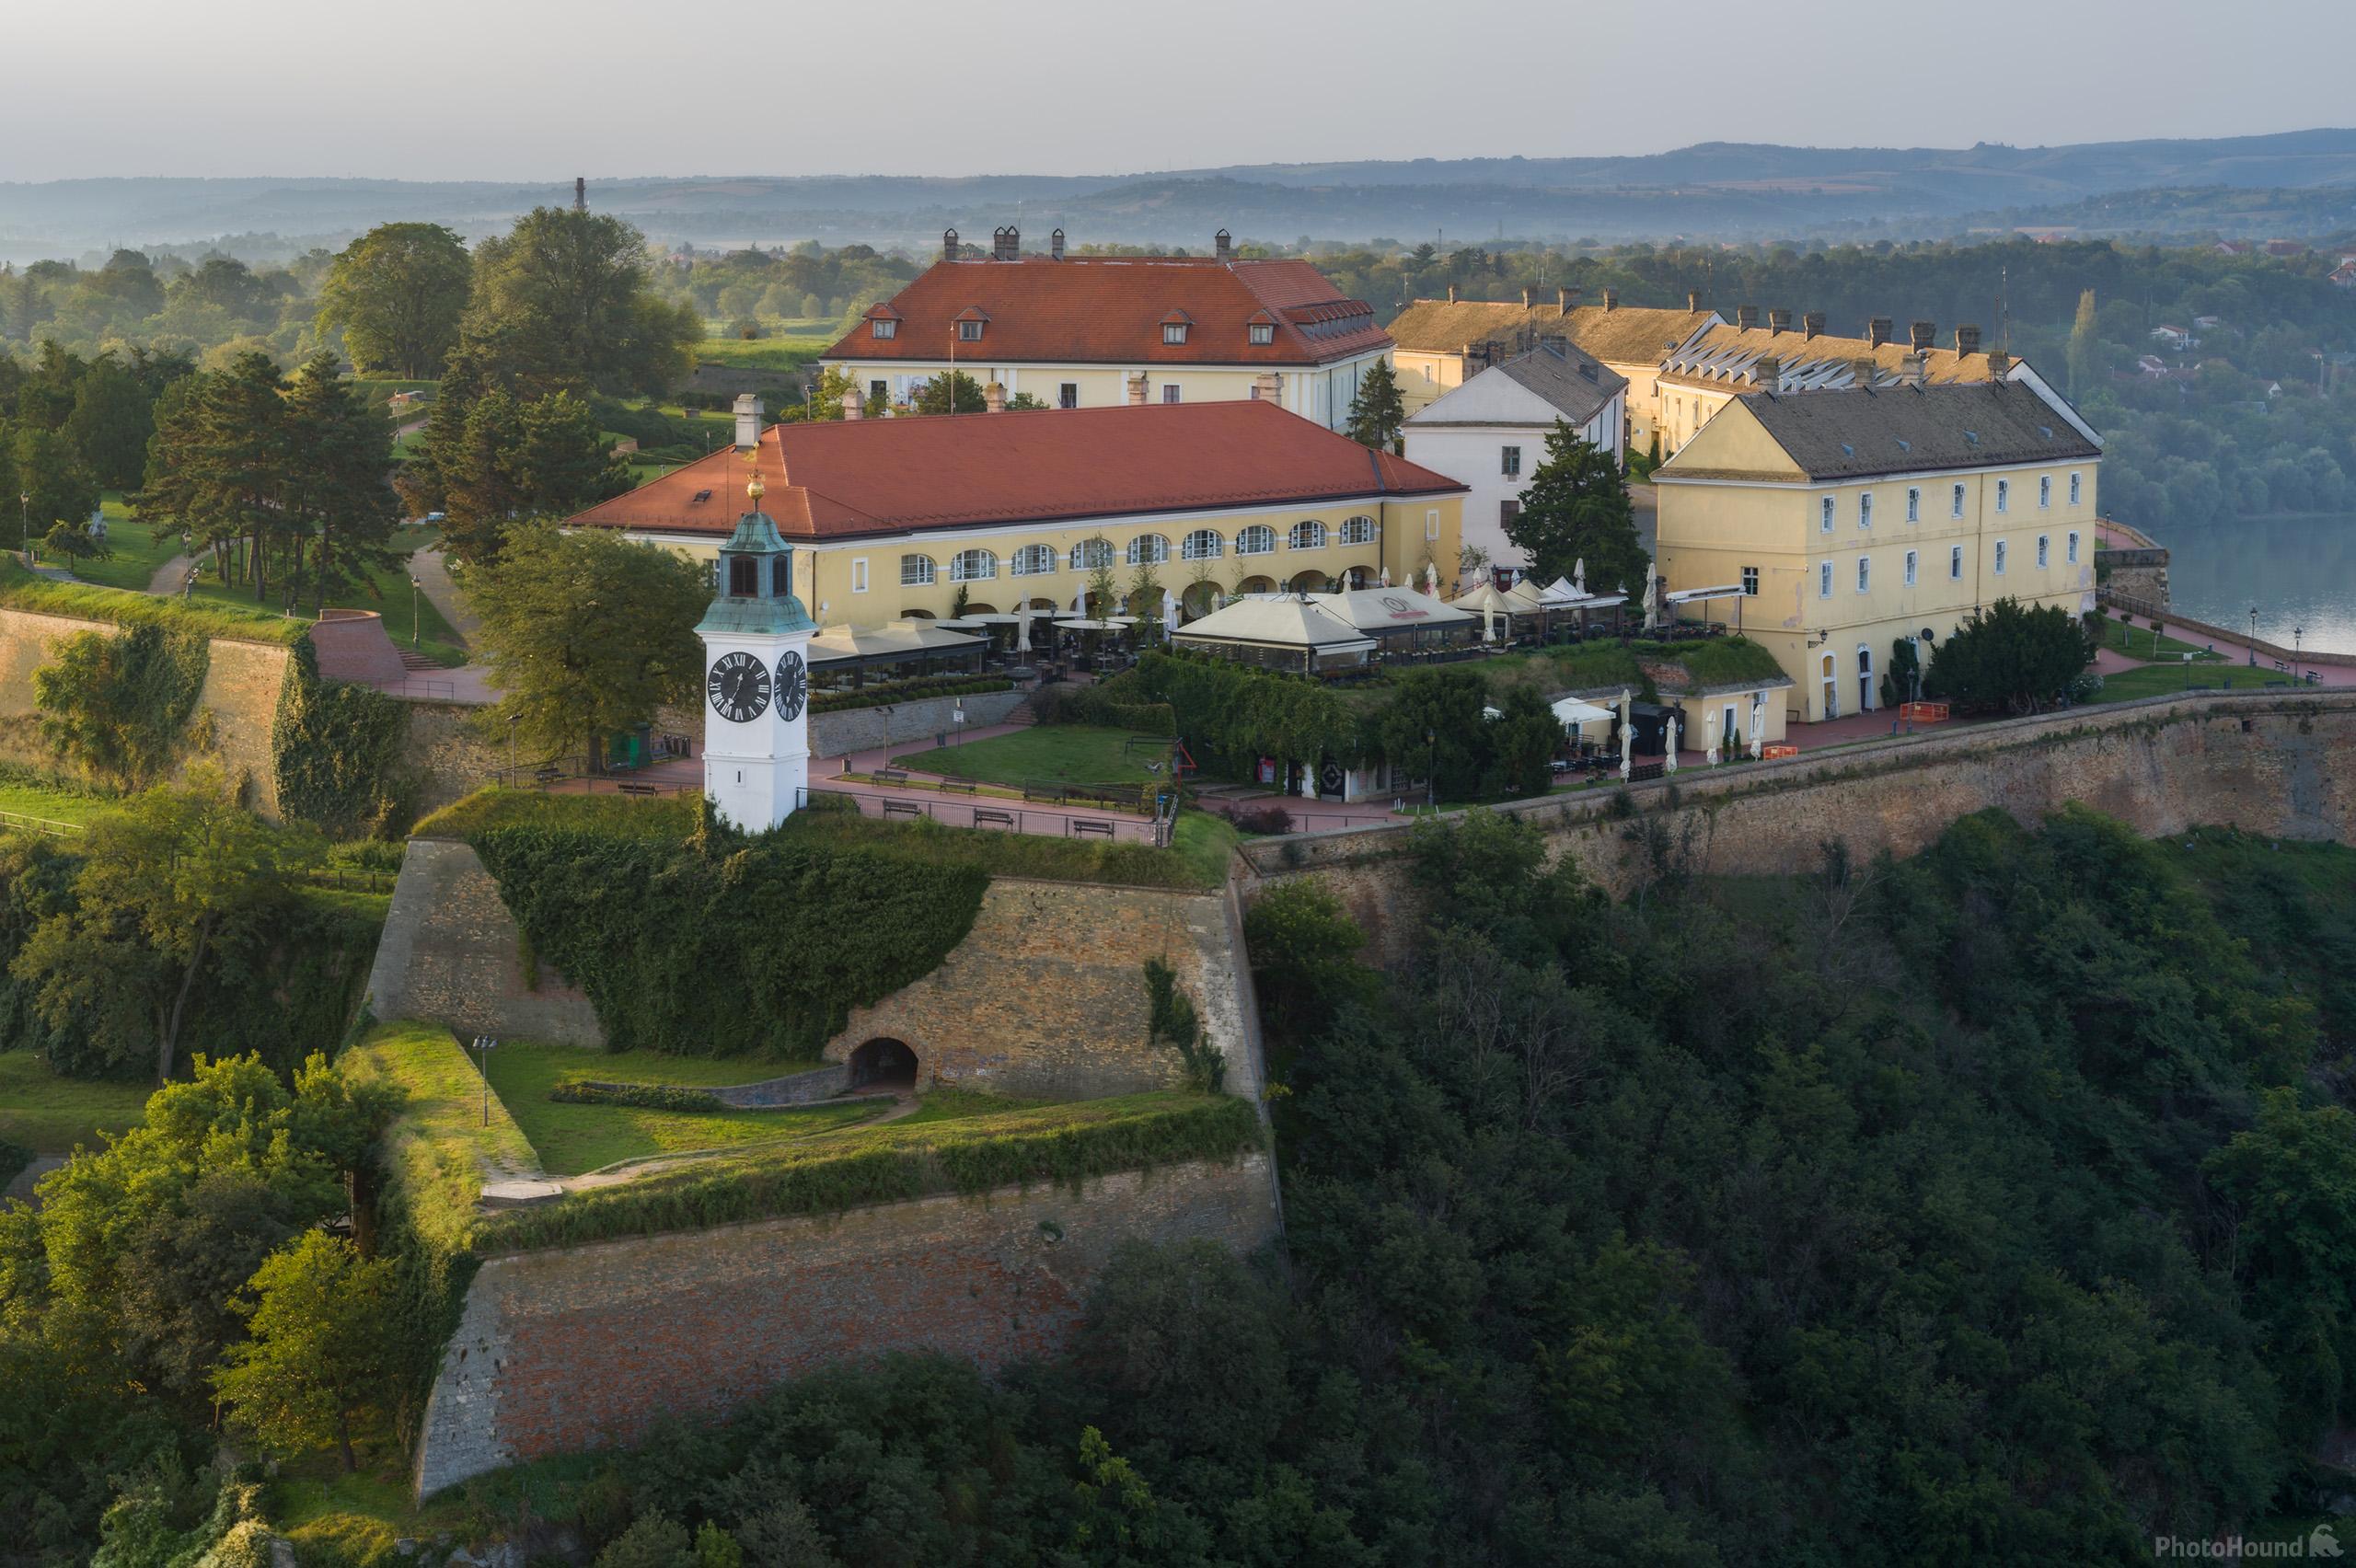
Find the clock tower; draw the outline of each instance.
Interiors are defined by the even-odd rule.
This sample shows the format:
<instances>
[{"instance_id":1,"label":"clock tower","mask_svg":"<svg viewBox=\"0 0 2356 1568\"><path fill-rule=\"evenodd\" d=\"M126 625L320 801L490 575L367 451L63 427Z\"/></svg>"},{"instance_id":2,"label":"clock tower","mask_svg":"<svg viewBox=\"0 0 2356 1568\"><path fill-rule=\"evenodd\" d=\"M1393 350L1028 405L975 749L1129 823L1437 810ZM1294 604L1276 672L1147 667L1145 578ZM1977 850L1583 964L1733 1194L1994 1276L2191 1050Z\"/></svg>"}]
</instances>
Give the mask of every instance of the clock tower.
<instances>
[{"instance_id":1,"label":"clock tower","mask_svg":"<svg viewBox=\"0 0 2356 1568\"><path fill-rule=\"evenodd\" d=\"M724 821L745 831L763 831L780 824L802 803L808 780L806 649L816 628L793 593L791 550L760 506L763 485L756 474L746 489L751 506L719 551L717 594L696 629L706 649L705 793Z\"/></svg>"}]
</instances>

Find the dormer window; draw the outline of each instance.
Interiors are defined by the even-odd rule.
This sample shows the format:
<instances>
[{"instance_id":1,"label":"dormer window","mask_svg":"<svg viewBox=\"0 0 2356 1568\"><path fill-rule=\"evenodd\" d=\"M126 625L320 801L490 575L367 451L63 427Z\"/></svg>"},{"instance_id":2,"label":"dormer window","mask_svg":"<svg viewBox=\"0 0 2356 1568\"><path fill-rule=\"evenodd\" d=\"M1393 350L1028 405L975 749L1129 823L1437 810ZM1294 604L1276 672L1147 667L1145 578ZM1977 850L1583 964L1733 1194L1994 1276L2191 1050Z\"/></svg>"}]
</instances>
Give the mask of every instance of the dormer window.
<instances>
[{"instance_id":1,"label":"dormer window","mask_svg":"<svg viewBox=\"0 0 2356 1568\"><path fill-rule=\"evenodd\" d=\"M872 321L871 326L872 337L876 340L891 340L895 339L897 321L887 318L878 318Z\"/></svg>"},{"instance_id":2,"label":"dormer window","mask_svg":"<svg viewBox=\"0 0 2356 1568\"><path fill-rule=\"evenodd\" d=\"M960 341L972 342L980 341L983 336L984 322L977 319L967 319L957 322Z\"/></svg>"},{"instance_id":3,"label":"dormer window","mask_svg":"<svg viewBox=\"0 0 2356 1568\"><path fill-rule=\"evenodd\" d=\"M1270 323L1251 323L1248 329L1250 344L1253 346L1269 346L1273 344L1274 333L1274 325Z\"/></svg>"},{"instance_id":4,"label":"dormer window","mask_svg":"<svg viewBox=\"0 0 2356 1568\"><path fill-rule=\"evenodd\" d=\"M1176 346L1185 343L1187 337L1187 324L1183 322L1164 322L1162 326L1162 340L1165 345Z\"/></svg>"}]
</instances>

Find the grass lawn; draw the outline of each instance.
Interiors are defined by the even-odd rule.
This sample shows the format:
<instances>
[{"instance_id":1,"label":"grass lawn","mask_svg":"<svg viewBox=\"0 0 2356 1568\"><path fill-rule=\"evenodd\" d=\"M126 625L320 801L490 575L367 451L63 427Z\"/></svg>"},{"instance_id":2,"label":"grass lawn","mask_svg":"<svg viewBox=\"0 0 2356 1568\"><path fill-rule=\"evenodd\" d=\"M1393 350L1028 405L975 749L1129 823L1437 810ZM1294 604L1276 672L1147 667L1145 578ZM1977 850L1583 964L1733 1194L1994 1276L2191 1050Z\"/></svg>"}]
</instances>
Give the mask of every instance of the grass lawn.
<instances>
[{"instance_id":1,"label":"grass lawn","mask_svg":"<svg viewBox=\"0 0 2356 1568\"><path fill-rule=\"evenodd\" d=\"M2185 652L2196 654L2196 662L2224 656L2209 654L2204 645L2191 643L2164 635L2156 636L2147 625L2131 628L2108 616L2097 617L2097 628L2101 646L2119 651L2130 657L2143 659L2164 659L2178 663Z\"/></svg>"},{"instance_id":2,"label":"grass lawn","mask_svg":"<svg viewBox=\"0 0 2356 1568\"><path fill-rule=\"evenodd\" d=\"M0 776L0 812L82 826L114 809L117 803L113 798L75 789L69 785L49 785L29 778Z\"/></svg>"},{"instance_id":3,"label":"grass lawn","mask_svg":"<svg viewBox=\"0 0 2356 1568\"><path fill-rule=\"evenodd\" d=\"M2189 686L2205 686L2212 690L2241 690L2264 689L2270 682L2278 686L2289 686L2288 677L2266 665L2252 669L2246 665L2195 660L2189 670L2180 661L2149 664L2104 676L2102 689L2088 700L2099 703L2183 693Z\"/></svg>"},{"instance_id":4,"label":"grass lawn","mask_svg":"<svg viewBox=\"0 0 2356 1568\"><path fill-rule=\"evenodd\" d=\"M98 1147L98 1131L121 1132L138 1122L153 1088L148 1084L62 1078L52 1073L45 1061L31 1051L17 1049L0 1053L0 1139L41 1153L64 1153L78 1145Z\"/></svg>"},{"instance_id":5,"label":"grass lawn","mask_svg":"<svg viewBox=\"0 0 2356 1568\"><path fill-rule=\"evenodd\" d=\"M152 529L144 523L134 521L120 491L103 491L103 510L109 525L108 544L112 553L109 559L70 562L75 576L82 581L144 592L159 566L184 552L177 528Z\"/></svg>"},{"instance_id":6,"label":"grass lawn","mask_svg":"<svg viewBox=\"0 0 2356 1568\"><path fill-rule=\"evenodd\" d=\"M694 350L699 362L745 368L791 371L816 359L838 336L830 327L816 332L782 335L748 340L714 336L704 340Z\"/></svg>"},{"instance_id":7,"label":"grass lawn","mask_svg":"<svg viewBox=\"0 0 2356 1568\"><path fill-rule=\"evenodd\" d=\"M387 632L398 648L415 648L446 667L466 663L467 655L459 640L439 610L422 594L411 594L407 556L435 542L439 531L426 526L405 526L397 530L392 541L398 557L392 568L372 574L367 585L334 596L329 606L375 610L383 616ZM224 584L216 572L209 571L201 577L191 595L195 601L254 609L258 605L251 584ZM275 583L261 608L272 608L280 602ZM417 619L412 623L412 599ZM420 639L412 644L413 631Z\"/></svg>"},{"instance_id":8,"label":"grass lawn","mask_svg":"<svg viewBox=\"0 0 2356 1568\"><path fill-rule=\"evenodd\" d=\"M525 1042L509 1042L490 1052L491 1086L552 1175L577 1174L619 1161L658 1154L736 1147L824 1131L880 1113L881 1106L832 1106L802 1110L681 1113L630 1106L562 1103L548 1100L548 1091L560 1079L578 1078L695 1087L751 1082L818 1066L814 1063L691 1057L652 1052L614 1053Z\"/></svg>"},{"instance_id":9,"label":"grass lawn","mask_svg":"<svg viewBox=\"0 0 2356 1568\"><path fill-rule=\"evenodd\" d=\"M1041 724L989 739L895 755L895 765L920 771L1012 785L1029 781L1150 783L1157 776L1147 771L1145 762L1162 760L1167 742L1127 747L1132 732L1094 726Z\"/></svg>"}]
</instances>

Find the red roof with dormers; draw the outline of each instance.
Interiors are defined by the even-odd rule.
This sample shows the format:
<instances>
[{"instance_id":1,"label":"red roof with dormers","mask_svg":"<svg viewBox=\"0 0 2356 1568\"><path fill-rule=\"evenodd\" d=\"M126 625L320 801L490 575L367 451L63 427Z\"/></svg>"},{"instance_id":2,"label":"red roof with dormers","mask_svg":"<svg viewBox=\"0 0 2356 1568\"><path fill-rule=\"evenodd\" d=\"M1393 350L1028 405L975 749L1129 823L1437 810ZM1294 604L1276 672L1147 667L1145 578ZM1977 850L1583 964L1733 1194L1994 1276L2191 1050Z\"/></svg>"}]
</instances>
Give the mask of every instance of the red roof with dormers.
<instances>
[{"instance_id":1,"label":"red roof with dormers","mask_svg":"<svg viewBox=\"0 0 2356 1568\"><path fill-rule=\"evenodd\" d=\"M889 312L902 322L891 339L875 339L864 320L820 357L824 363L947 360L953 323L978 308L989 321L979 345L961 340L956 357L1012 363L1201 364L1294 367L1333 363L1392 346L1367 303L1344 297L1311 263L1297 260L1031 256L1013 260L941 260L866 317ZM1191 326L1183 343L1164 343L1160 325L1183 317ZM1275 326L1271 343L1253 345L1248 327L1255 321Z\"/></svg>"},{"instance_id":2,"label":"red roof with dormers","mask_svg":"<svg viewBox=\"0 0 2356 1568\"><path fill-rule=\"evenodd\" d=\"M1463 492L1467 486L1386 452L1372 451L1272 403L1246 400L789 423L769 426L751 454L727 448L573 516L566 525L725 537L745 508L745 488L756 463L766 490L763 507L788 539L830 540L1013 523L1049 524L1142 513L1318 504Z\"/></svg>"}]
</instances>

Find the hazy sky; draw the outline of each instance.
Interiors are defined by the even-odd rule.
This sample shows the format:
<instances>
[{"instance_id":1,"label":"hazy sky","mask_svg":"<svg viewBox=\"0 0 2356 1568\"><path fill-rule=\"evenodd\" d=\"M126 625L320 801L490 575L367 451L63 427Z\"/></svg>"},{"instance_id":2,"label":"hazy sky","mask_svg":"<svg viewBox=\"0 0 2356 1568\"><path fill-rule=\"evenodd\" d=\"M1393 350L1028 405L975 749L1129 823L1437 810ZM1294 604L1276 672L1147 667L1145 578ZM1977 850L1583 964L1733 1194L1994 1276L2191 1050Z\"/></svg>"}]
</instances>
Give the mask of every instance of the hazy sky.
<instances>
[{"instance_id":1,"label":"hazy sky","mask_svg":"<svg viewBox=\"0 0 2356 1568\"><path fill-rule=\"evenodd\" d=\"M1934 5L1873 0L1566 6L1498 0L918 0L686 6L640 0L115 0L104 6L0 0L0 180L151 174L537 179L585 174L1114 172L1244 162L1379 157L1642 154L1713 139L1877 146L2048 143L2258 133L2349 121L2345 65L2356 32L2340 0L1986 0Z\"/></svg>"}]
</instances>

